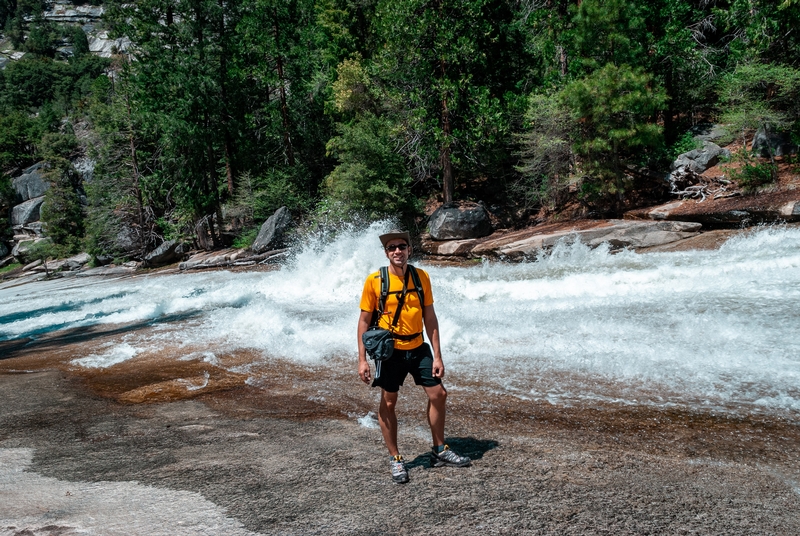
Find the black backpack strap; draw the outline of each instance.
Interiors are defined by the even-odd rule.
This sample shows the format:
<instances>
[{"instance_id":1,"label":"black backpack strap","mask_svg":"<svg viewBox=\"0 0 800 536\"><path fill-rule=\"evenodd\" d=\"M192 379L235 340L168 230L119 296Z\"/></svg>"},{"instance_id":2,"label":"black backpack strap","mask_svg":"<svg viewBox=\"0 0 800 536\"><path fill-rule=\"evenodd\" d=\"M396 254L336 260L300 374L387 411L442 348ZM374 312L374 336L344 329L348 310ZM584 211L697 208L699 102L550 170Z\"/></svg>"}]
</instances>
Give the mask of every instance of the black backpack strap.
<instances>
[{"instance_id":1,"label":"black backpack strap","mask_svg":"<svg viewBox=\"0 0 800 536\"><path fill-rule=\"evenodd\" d=\"M405 274L402 291L400 296L398 299L398 303L393 320L392 325L393 328L396 327L402 309L406 298L409 278L409 271L407 270Z\"/></svg>"},{"instance_id":2,"label":"black backpack strap","mask_svg":"<svg viewBox=\"0 0 800 536\"><path fill-rule=\"evenodd\" d=\"M379 301L377 310L373 312L372 319L370 325L373 326L377 326L378 322L384 311L389 292L389 280L388 267L380 267L380 284L381 282Z\"/></svg>"},{"instance_id":3,"label":"black backpack strap","mask_svg":"<svg viewBox=\"0 0 800 536\"><path fill-rule=\"evenodd\" d=\"M415 289L418 294L420 301L420 306L423 310L425 303L424 294L424 290L419 276L417 270L414 266L409 264L408 267L408 271L410 272L411 276Z\"/></svg>"}]
</instances>

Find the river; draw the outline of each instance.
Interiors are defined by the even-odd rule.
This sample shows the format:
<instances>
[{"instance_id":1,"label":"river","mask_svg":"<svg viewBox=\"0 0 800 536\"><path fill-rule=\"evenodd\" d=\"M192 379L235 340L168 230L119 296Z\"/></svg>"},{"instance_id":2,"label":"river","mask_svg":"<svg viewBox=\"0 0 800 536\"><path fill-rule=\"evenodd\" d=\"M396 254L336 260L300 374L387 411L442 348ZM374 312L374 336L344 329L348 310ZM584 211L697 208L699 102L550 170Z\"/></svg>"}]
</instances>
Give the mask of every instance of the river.
<instances>
[{"instance_id":1,"label":"river","mask_svg":"<svg viewBox=\"0 0 800 536\"><path fill-rule=\"evenodd\" d=\"M775 227L755 230L731 239L718 250L639 254L628 251L613 254L606 248L590 249L580 243L565 241L538 259L522 263L483 262L465 268L417 264L431 274L450 389L477 390L555 406L594 405L637 406L747 415L766 414L795 420L800 407L800 228ZM109 369L122 363L135 366L137 358L158 355L165 360L205 362L247 377L247 384L258 385L265 373L264 363L281 363L316 371L352 367L354 383L358 302L365 276L386 261L376 237L386 224L375 224L367 230L340 232L334 240L310 239L279 271L234 273L225 271L149 275L123 278L68 278L17 285L10 281L0 285L0 342L42 339L82 327L143 326L89 346L70 358L70 366L88 371ZM236 363L226 363L222 356L238 352ZM187 387L202 390L203 378Z\"/></svg>"}]
</instances>

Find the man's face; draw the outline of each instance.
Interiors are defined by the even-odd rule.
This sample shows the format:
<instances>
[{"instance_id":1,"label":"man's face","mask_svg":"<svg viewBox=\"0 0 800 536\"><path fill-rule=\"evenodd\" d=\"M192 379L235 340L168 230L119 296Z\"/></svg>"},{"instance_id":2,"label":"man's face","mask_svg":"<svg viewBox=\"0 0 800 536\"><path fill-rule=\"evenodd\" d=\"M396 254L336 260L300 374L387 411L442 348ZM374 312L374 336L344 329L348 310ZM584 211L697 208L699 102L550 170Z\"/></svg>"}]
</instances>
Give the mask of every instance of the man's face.
<instances>
[{"instance_id":1,"label":"man's face","mask_svg":"<svg viewBox=\"0 0 800 536\"><path fill-rule=\"evenodd\" d=\"M402 239L393 239L386 244L385 249L386 255L392 265L398 268L402 268L407 262L411 252L411 247Z\"/></svg>"}]
</instances>

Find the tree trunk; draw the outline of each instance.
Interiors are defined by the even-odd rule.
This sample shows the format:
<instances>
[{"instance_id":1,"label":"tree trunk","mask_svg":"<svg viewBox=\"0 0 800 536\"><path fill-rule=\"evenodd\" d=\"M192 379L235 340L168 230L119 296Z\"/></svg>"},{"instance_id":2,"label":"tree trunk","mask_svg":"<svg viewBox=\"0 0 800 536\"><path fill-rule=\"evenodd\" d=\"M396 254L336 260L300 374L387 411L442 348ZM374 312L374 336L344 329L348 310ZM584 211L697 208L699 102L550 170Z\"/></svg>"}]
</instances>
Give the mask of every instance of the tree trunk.
<instances>
[{"instance_id":1,"label":"tree trunk","mask_svg":"<svg viewBox=\"0 0 800 536\"><path fill-rule=\"evenodd\" d=\"M454 194L454 186L450 144L451 128L446 96L443 95L441 101L441 110L442 130L444 135L444 139L440 151L440 158L443 176L443 202L446 204L453 202ZM443 80L445 76L445 69L446 65L444 59L440 59L441 71L441 79Z\"/></svg>"},{"instance_id":2,"label":"tree trunk","mask_svg":"<svg viewBox=\"0 0 800 536\"><path fill-rule=\"evenodd\" d=\"M223 135L224 151L228 195L233 197L234 191L234 172L232 160L233 148L230 134L228 109L229 105L227 90L227 46L225 34L224 0L219 0L218 3L221 13L219 27L221 48L220 55L220 77L221 119Z\"/></svg>"},{"instance_id":3,"label":"tree trunk","mask_svg":"<svg viewBox=\"0 0 800 536\"><path fill-rule=\"evenodd\" d=\"M133 181L133 192L136 198L137 204L137 216L139 228L139 244L142 258L144 258L146 251L146 244L144 214L142 193L140 188L137 153L134 134L132 115L129 95L127 91L125 93L125 101L128 123L128 134L131 158Z\"/></svg>"},{"instance_id":4,"label":"tree trunk","mask_svg":"<svg viewBox=\"0 0 800 536\"><path fill-rule=\"evenodd\" d=\"M277 10L273 11L274 17L273 22L274 36L276 49L277 71L279 79L279 90L281 105L281 110L284 142L288 164L293 167L295 162L289 130L288 108L286 99L285 82L283 68L283 61L279 45L279 34Z\"/></svg>"}]
</instances>

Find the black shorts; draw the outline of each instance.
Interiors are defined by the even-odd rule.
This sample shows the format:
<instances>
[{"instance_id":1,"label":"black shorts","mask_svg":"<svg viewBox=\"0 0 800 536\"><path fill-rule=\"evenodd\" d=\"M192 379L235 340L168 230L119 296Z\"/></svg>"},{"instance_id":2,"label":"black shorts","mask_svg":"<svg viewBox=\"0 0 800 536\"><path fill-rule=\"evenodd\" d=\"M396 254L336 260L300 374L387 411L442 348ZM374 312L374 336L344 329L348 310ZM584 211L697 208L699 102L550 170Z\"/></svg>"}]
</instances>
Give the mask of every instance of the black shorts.
<instances>
[{"instance_id":1,"label":"black shorts","mask_svg":"<svg viewBox=\"0 0 800 536\"><path fill-rule=\"evenodd\" d=\"M407 375L411 373L416 385L421 385L425 387L431 387L441 384L441 379L433 377L432 371L433 355L428 342L410 350L401 350L395 349L392 355L388 360L376 362L375 378L372 384L373 387L380 387L388 392L398 392Z\"/></svg>"}]
</instances>

